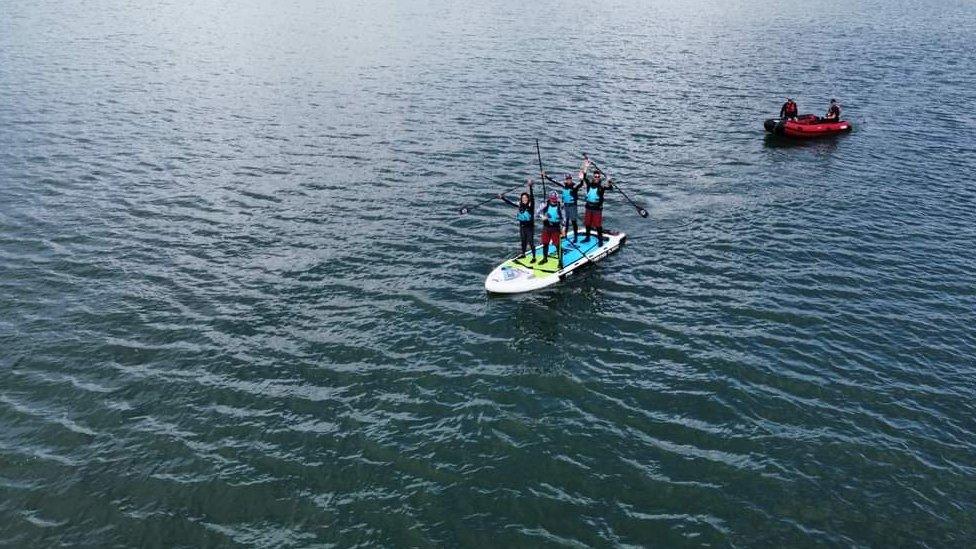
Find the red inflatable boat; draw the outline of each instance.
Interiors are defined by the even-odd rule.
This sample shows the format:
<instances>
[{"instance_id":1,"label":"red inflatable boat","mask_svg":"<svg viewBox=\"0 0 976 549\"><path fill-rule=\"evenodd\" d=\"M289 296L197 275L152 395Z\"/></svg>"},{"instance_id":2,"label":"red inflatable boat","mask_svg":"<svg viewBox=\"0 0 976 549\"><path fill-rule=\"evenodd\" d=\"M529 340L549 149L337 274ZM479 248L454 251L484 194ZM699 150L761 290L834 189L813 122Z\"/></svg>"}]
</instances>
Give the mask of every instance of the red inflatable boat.
<instances>
[{"instance_id":1,"label":"red inflatable boat","mask_svg":"<svg viewBox=\"0 0 976 549\"><path fill-rule=\"evenodd\" d=\"M776 135L797 138L810 138L827 136L850 132L853 126L847 121L843 120L832 122L824 121L819 117L812 114L800 115L796 120L778 119L767 119L764 124L765 130Z\"/></svg>"}]
</instances>

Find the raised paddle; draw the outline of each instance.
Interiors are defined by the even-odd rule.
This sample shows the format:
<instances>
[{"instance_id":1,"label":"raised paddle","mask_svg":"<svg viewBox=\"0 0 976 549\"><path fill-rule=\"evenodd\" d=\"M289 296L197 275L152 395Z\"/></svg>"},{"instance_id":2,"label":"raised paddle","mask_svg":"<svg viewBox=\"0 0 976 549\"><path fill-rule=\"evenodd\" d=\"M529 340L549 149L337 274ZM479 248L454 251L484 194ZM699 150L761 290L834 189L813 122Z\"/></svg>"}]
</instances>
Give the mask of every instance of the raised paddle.
<instances>
[{"instance_id":1,"label":"raised paddle","mask_svg":"<svg viewBox=\"0 0 976 549\"><path fill-rule=\"evenodd\" d=\"M639 215L644 218L648 218L648 211L634 202L620 186L618 181L614 180L611 183L631 205L635 207ZM598 167L596 163L589 159L585 153L584 155L584 159L588 160L590 164L597 172L607 176L609 180L609 175Z\"/></svg>"},{"instance_id":2,"label":"raised paddle","mask_svg":"<svg viewBox=\"0 0 976 549\"><path fill-rule=\"evenodd\" d=\"M540 170L540 178L542 179L543 187L543 198L545 199L548 193L546 187L545 180L546 182L547 177L543 168L541 157L541 153L539 145L539 141L537 138L536 141L537 157L538 161Z\"/></svg>"}]
</instances>

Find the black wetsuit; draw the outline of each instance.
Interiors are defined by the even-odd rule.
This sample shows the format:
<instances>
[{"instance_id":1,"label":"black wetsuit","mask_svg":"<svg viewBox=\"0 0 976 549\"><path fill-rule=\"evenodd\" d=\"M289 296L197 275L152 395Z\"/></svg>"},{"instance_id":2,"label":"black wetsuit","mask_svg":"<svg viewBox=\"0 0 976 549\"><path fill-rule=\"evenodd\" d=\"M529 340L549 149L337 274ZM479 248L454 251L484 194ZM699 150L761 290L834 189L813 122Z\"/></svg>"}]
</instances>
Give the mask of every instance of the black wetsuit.
<instances>
[{"instance_id":1,"label":"black wetsuit","mask_svg":"<svg viewBox=\"0 0 976 549\"><path fill-rule=\"evenodd\" d=\"M521 250L522 255L526 254L527 250L531 250L533 258L535 260L534 227L535 212L534 205L534 198L530 195L528 204L517 203L503 196L502 199L511 206L518 208L517 218L519 222ZM525 221L526 213L528 219Z\"/></svg>"},{"instance_id":2,"label":"black wetsuit","mask_svg":"<svg viewBox=\"0 0 976 549\"><path fill-rule=\"evenodd\" d=\"M780 117L782 119L796 119L797 117L798 109L795 102L792 101L788 101L781 106Z\"/></svg>"},{"instance_id":3,"label":"black wetsuit","mask_svg":"<svg viewBox=\"0 0 976 549\"><path fill-rule=\"evenodd\" d=\"M835 122L840 120L841 111L840 106L835 103L830 105L828 112L824 119L826 121Z\"/></svg>"}]
</instances>

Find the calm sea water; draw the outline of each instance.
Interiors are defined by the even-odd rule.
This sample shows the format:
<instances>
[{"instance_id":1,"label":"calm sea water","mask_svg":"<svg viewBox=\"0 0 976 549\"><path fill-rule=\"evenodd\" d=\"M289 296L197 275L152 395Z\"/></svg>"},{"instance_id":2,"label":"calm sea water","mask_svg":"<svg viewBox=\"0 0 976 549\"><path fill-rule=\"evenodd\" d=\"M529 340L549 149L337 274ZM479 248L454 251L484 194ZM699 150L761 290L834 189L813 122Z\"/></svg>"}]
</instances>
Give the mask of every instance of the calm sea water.
<instances>
[{"instance_id":1,"label":"calm sea water","mask_svg":"<svg viewBox=\"0 0 976 549\"><path fill-rule=\"evenodd\" d=\"M0 0L0 545L22 546L569 546L966 546L976 540L976 117L976 6L971 2L750 2L353 2L16 2ZM552 174L575 170L585 150L652 211L644 221L619 196L609 195L605 225L632 235L621 252L572 281L530 296L488 299L482 285L488 271L518 246L512 210L496 201L461 218L456 211L536 174L535 139ZM833 96L857 129L845 137L796 145L766 139L761 126L790 94L803 112L823 112Z\"/></svg>"}]
</instances>

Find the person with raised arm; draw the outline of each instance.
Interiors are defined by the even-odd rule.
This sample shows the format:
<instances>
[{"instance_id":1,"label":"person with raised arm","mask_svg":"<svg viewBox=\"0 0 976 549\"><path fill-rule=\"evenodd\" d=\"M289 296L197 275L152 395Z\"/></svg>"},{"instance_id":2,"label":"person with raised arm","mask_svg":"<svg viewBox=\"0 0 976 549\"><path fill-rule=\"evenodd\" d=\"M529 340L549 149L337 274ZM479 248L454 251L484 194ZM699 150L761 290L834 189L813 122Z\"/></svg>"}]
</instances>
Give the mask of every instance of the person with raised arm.
<instances>
[{"instance_id":1,"label":"person with raised arm","mask_svg":"<svg viewBox=\"0 0 976 549\"><path fill-rule=\"evenodd\" d=\"M602 180L602 174L599 170L593 175L592 179L588 177L584 168L581 173L582 178L586 185L584 194L585 206L584 220L585 232L585 237L582 242L588 242L590 237L591 230L595 230L597 234L598 246L604 242L603 233L602 215L603 211L604 197L606 191L613 189L613 185L609 180L604 184Z\"/></svg>"},{"instance_id":2,"label":"person with raised arm","mask_svg":"<svg viewBox=\"0 0 976 549\"><path fill-rule=\"evenodd\" d=\"M527 256L527 250L531 250L532 257L531 264L536 262L536 256L534 240L534 232L535 206L533 194L533 184L530 178L527 183L527 191L521 194L518 203L512 201L505 196L504 193L498 195L499 198L510 205L517 208L516 219L519 225L521 252L522 256Z\"/></svg>"}]
</instances>

